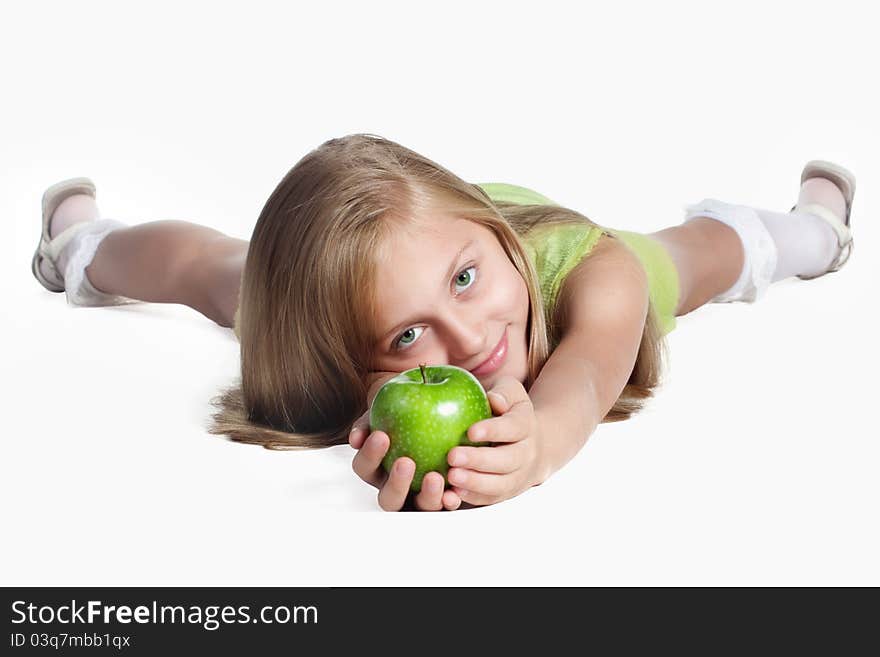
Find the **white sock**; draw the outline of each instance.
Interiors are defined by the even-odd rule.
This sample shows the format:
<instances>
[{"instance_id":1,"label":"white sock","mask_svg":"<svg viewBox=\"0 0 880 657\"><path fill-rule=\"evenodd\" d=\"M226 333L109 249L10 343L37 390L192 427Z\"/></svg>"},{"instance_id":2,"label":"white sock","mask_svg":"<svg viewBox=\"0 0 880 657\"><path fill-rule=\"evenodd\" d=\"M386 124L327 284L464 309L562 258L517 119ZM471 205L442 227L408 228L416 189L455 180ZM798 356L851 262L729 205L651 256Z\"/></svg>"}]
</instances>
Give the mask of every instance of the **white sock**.
<instances>
[{"instance_id":1,"label":"white sock","mask_svg":"<svg viewBox=\"0 0 880 657\"><path fill-rule=\"evenodd\" d=\"M737 279L729 289L710 300L714 303L741 302L753 303L761 297L769 286L773 275L776 270L777 248L773 238L758 215L755 209L748 206L731 204L715 199L707 198L700 202L686 207L685 223L700 217L710 218L730 226L737 234L743 246L744 260L742 269Z\"/></svg>"},{"instance_id":2,"label":"white sock","mask_svg":"<svg viewBox=\"0 0 880 657\"><path fill-rule=\"evenodd\" d=\"M826 221L814 215L800 212L780 213L758 208L753 208L772 237L777 249L777 259L776 266L771 278L772 283L795 275L816 275L825 271L837 253L839 247L836 233Z\"/></svg>"},{"instance_id":3,"label":"white sock","mask_svg":"<svg viewBox=\"0 0 880 657\"><path fill-rule=\"evenodd\" d=\"M120 228L124 228L128 225L113 219L106 218L95 220L73 237L60 253L56 261L64 279L66 297L69 304L76 306L102 306L121 305L139 302L137 300L117 295L109 294L96 288L88 278L85 270L91 264L100 243L109 233Z\"/></svg>"},{"instance_id":4,"label":"white sock","mask_svg":"<svg viewBox=\"0 0 880 657\"><path fill-rule=\"evenodd\" d=\"M744 264L739 277L729 289L713 298L711 302L722 303L738 301L752 303L761 297L771 283L795 275L814 275L825 271L837 254L838 246L837 236L828 223L819 217L804 212L779 213L742 205L729 204L715 199L705 199L699 203L688 207L685 223L698 217L708 217L726 224L736 231L744 247Z\"/></svg>"}]
</instances>

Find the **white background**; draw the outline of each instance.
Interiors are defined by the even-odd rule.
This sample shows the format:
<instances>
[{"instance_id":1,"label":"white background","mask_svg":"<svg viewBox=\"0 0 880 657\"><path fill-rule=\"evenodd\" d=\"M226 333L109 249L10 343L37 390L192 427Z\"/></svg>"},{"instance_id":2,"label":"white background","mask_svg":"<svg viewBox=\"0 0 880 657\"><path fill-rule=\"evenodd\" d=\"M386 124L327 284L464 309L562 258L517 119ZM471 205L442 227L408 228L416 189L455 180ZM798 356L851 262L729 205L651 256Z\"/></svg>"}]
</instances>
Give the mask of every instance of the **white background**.
<instances>
[{"instance_id":1,"label":"white background","mask_svg":"<svg viewBox=\"0 0 880 657\"><path fill-rule=\"evenodd\" d=\"M878 121L876 24L865 3L507 3L149 3L19 3L0 18L0 191L4 425L2 430L0 584L13 585L879 585L877 412ZM47 185L81 174L95 180L102 214L132 223L164 219L189 219L247 240L268 194L301 156L327 139L355 132L374 132L421 152L472 182L505 181L530 187L609 226L647 232L681 222L684 205L707 197L787 211L796 199L801 168L808 159L830 159L851 168L860 180L852 217L857 246L846 269L818 280L776 283L758 304L714 304L678 320L666 383L646 412L629 422L600 426L576 458L543 485L500 505L452 513L382 513L372 490L350 471L350 446L307 452L273 452L206 434L210 398L236 377L239 360L235 336L186 306L146 304L117 308L73 308L34 281L29 264L40 233L40 197Z\"/></svg>"}]
</instances>

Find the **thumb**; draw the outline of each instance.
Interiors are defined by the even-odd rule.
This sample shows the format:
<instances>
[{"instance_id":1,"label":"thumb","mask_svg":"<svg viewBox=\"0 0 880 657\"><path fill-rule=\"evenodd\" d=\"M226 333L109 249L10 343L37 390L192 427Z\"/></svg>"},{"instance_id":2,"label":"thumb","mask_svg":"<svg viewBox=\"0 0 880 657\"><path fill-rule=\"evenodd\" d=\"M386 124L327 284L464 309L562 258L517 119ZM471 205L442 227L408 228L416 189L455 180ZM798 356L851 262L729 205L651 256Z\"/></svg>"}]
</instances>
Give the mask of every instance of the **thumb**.
<instances>
[{"instance_id":1,"label":"thumb","mask_svg":"<svg viewBox=\"0 0 880 657\"><path fill-rule=\"evenodd\" d=\"M509 409L509 404L503 393L493 390L486 395L494 412L502 413Z\"/></svg>"},{"instance_id":2,"label":"thumb","mask_svg":"<svg viewBox=\"0 0 880 657\"><path fill-rule=\"evenodd\" d=\"M500 412L507 412L517 403L528 397L522 383L516 378L512 376L504 376L499 379L488 394L491 405Z\"/></svg>"}]
</instances>

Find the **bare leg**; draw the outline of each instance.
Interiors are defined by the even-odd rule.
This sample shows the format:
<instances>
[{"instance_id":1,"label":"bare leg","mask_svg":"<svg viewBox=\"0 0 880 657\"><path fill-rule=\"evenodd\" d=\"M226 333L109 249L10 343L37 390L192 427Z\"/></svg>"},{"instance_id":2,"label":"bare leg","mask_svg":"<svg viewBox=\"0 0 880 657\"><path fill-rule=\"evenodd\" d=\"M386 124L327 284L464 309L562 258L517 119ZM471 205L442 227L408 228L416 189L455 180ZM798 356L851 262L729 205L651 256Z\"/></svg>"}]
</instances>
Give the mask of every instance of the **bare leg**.
<instances>
[{"instance_id":1,"label":"bare leg","mask_svg":"<svg viewBox=\"0 0 880 657\"><path fill-rule=\"evenodd\" d=\"M113 231L102 240L86 274L93 285L101 291L150 302L183 304L192 307L222 326L231 327L237 302L241 276L248 248L248 241L229 237L212 228L179 220L164 220L141 224Z\"/></svg>"},{"instance_id":2,"label":"bare leg","mask_svg":"<svg viewBox=\"0 0 880 657\"><path fill-rule=\"evenodd\" d=\"M675 315L679 316L689 313L730 288L737 280L744 264L744 251L738 234L730 227L723 223L707 217L699 217L689 222L649 234L654 239L662 243L670 254L678 270L681 293Z\"/></svg>"},{"instance_id":3,"label":"bare leg","mask_svg":"<svg viewBox=\"0 0 880 657\"><path fill-rule=\"evenodd\" d=\"M190 306L222 326L231 326L236 308L241 276L248 248L248 241L229 237L212 228L182 221L166 220L145 223L111 231L100 243L86 273L91 284L100 291L149 302L178 303ZM54 237L74 223L96 220L100 215L95 199L88 195L75 194L61 202L50 220L50 235ZM66 257L63 252L59 259L63 271L62 260Z\"/></svg>"}]
</instances>

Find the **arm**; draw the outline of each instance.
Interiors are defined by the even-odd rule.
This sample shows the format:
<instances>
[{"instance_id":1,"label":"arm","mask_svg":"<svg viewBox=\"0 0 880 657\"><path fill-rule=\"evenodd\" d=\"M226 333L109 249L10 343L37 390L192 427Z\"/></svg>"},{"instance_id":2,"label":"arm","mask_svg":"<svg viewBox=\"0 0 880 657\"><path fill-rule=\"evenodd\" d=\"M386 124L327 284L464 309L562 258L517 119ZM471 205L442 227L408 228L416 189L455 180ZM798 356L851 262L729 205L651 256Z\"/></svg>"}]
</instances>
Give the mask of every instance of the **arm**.
<instances>
[{"instance_id":1,"label":"arm","mask_svg":"<svg viewBox=\"0 0 880 657\"><path fill-rule=\"evenodd\" d=\"M615 239L603 236L590 254L568 275L561 291L564 310L563 336L529 391L542 436L540 466L541 482L574 457L619 397L634 367L649 307L648 281L640 261L627 247Z\"/></svg>"}]
</instances>

